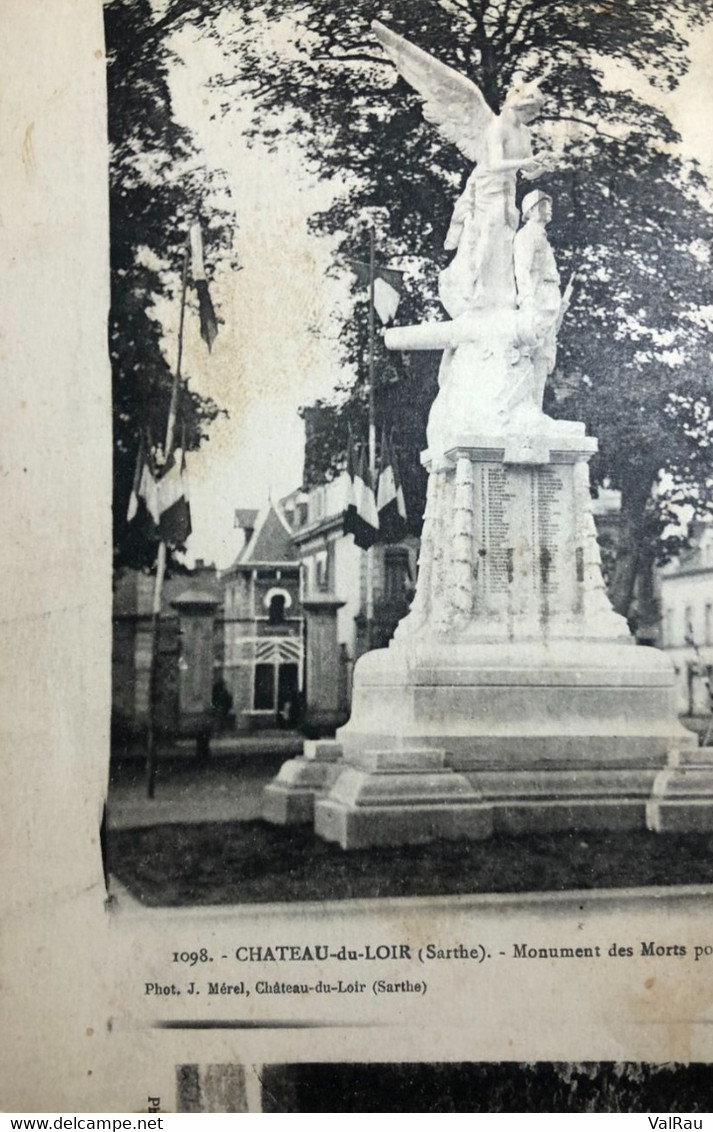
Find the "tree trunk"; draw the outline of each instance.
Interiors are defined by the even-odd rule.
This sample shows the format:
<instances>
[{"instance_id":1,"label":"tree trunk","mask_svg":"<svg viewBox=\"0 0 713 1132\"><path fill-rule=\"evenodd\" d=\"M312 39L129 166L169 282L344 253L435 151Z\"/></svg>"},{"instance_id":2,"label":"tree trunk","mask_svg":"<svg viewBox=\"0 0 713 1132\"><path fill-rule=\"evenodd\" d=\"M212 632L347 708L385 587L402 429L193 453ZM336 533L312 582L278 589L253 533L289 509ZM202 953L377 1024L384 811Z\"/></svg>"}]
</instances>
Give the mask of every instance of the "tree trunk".
<instances>
[{"instance_id":1,"label":"tree trunk","mask_svg":"<svg viewBox=\"0 0 713 1132\"><path fill-rule=\"evenodd\" d=\"M501 106L501 96L498 60L491 41L485 36L475 36L473 45L481 51L482 91L486 101L495 113L499 113Z\"/></svg>"},{"instance_id":2,"label":"tree trunk","mask_svg":"<svg viewBox=\"0 0 713 1132\"><path fill-rule=\"evenodd\" d=\"M628 618L634 597L637 577L643 564L648 561L646 542L647 534L646 509L656 477L657 471L646 471L635 469L622 489L620 519L616 558L614 569L609 590L610 599L615 611Z\"/></svg>"}]
</instances>

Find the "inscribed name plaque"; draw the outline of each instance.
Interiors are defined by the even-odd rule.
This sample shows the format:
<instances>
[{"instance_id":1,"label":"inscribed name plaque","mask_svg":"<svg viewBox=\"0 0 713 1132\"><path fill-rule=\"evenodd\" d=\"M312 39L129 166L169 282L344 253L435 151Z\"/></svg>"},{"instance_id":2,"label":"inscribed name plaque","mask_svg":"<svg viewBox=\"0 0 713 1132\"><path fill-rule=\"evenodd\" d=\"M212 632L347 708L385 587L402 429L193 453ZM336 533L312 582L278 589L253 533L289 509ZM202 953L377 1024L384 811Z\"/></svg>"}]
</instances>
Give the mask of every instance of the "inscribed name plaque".
<instances>
[{"instance_id":1,"label":"inscribed name plaque","mask_svg":"<svg viewBox=\"0 0 713 1132\"><path fill-rule=\"evenodd\" d=\"M479 580L480 613L488 619L506 619L510 636L531 632L535 624L541 632L554 615L570 616L581 610L582 547L577 545L577 525L575 521L573 472L571 465L526 467L489 462L479 464L474 481L474 508Z\"/></svg>"},{"instance_id":2,"label":"inscribed name plaque","mask_svg":"<svg viewBox=\"0 0 713 1132\"><path fill-rule=\"evenodd\" d=\"M582 548L575 546L575 520L573 490L573 470L571 465L543 467L532 471L532 514L539 560L539 591L542 615L545 619L553 612L575 612L582 603L578 585L583 581L581 570Z\"/></svg>"},{"instance_id":3,"label":"inscribed name plaque","mask_svg":"<svg viewBox=\"0 0 713 1132\"><path fill-rule=\"evenodd\" d=\"M486 548L487 593L494 598L511 594L514 578L517 523L515 513L518 500L518 493L513 482L516 477L501 466L489 466L481 471L481 486L487 478L487 487L482 493L483 542Z\"/></svg>"}]
</instances>

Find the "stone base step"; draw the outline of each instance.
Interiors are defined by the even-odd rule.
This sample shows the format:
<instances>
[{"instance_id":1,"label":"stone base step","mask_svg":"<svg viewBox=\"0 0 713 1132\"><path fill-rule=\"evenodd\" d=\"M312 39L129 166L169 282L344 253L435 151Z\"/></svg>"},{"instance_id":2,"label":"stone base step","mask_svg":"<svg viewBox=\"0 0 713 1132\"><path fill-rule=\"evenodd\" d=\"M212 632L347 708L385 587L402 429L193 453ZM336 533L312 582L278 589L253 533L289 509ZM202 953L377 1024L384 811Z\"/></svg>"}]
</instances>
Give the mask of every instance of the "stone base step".
<instances>
[{"instance_id":1,"label":"stone base step","mask_svg":"<svg viewBox=\"0 0 713 1132\"><path fill-rule=\"evenodd\" d=\"M531 832L647 829L657 832L713 832L713 748L672 748L663 767L560 766L532 765L527 769L520 763L499 768L455 770L444 748L425 747L365 748L345 761L339 742L307 743L304 756L287 761L264 793L263 818L281 825L314 822L315 833L346 848L425 842L436 839L482 839L494 833L524 834Z\"/></svg>"},{"instance_id":2,"label":"stone base step","mask_svg":"<svg viewBox=\"0 0 713 1132\"><path fill-rule=\"evenodd\" d=\"M345 850L377 846L427 843L436 840L481 840L490 837L493 831L492 812L489 807L474 803L456 803L448 805L420 805L414 801L410 805L348 806L327 797L317 801L315 808L315 833L326 840L336 842Z\"/></svg>"},{"instance_id":3,"label":"stone base step","mask_svg":"<svg viewBox=\"0 0 713 1132\"><path fill-rule=\"evenodd\" d=\"M331 786L339 773L343 749L337 741L305 741L303 756L285 762L275 778L264 790L262 814L263 819L273 824L285 825L311 823L314 818L315 799Z\"/></svg>"},{"instance_id":4,"label":"stone base step","mask_svg":"<svg viewBox=\"0 0 713 1132\"><path fill-rule=\"evenodd\" d=\"M670 751L666 767L657 774L653 786L651 797L647 805L647 827L656 832L713 832L713 747Z\"/></svg>"},{"instance_id":5,"label":"stone base step","mask_svg":"<svg viewBox=\"0 0 713 1132\"><path fill-rule=\"evenodd\" d=\"M492 815L468 779L445 765L445 751L431 748L362 750L354 763L343 764L330 790L315 803L315 833L327 840L336 841L344 848L421 843L437 839L485 838L492 833Z\"/></svg>"}]
</instances>

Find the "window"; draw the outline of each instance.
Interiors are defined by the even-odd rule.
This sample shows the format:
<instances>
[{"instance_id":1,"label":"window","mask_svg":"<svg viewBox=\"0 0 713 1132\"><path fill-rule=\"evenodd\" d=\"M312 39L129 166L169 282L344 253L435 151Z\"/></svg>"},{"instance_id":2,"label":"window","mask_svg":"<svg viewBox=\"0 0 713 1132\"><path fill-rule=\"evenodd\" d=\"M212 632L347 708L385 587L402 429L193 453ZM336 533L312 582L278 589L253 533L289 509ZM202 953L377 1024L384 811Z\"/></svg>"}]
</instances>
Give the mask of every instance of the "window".
<instances>
[{"instance_id":1,"label":"window","mask_svg":"<svg viewBox=\"0 0 713 1132\"><path fill-rule=\"evenodd\" d=\"M409 591L411 584L411 576L409 554L406 547L386 547L384 554L384 597L387 602L401 602Z\"/></svg>"},{"instance_id":2,"label":"window","mask_svg":"<svg viewBox=\"0 0 713 1132\"><path fill-rule=\"evenodd\" d=\"M329 561L327 549L317 553L315 557L315 574L316 586L319 590L326 591L329 587Z\"/></svg>"},{"instance_id":3,"label":"window","mask_svg":"<svg viewBox=\"0 0 713 1132\"><path fill-rule=\"evenodd\" d=\"M273 664L256 664L255 669L254 696L254 710L274 710L275 696L275 668Z\"/></svg>"},{"instance_id":4,"label":"window","mask_svg":"<svg viewBox=\"0 0 713 1132\"><path fill-rule=\"evenodd\" d=\"M693 617L691 605L687 605L684 610L684 634L683 639L685 644L690 645L694 644L694 635L692 619Z\"/></svg>"},{"instance_id":5,"label":"window","mask_svg":"<svg viewBox=\"0 0 713 1132\"><path fill-rule=\"evenodd\" d=\"M263 712L273 712L280 723L287 726L295 723L299 709L299 667L295 662L272 663L259 663L255 665L253 710Z\"/></svg>"},{"instance_id":6,"label":"window","mask_svg":"<svg viewBox=\"0 0 713 1132\"><path fill-rule=\"evenodd\" d=\"M324 518L325 512L325 492L324 487L320 486L313 490L310 497L310 521L315 522Z\"/></svg>"},{"instance_id":7,"label":"window","mask_svg":"<svg viewBox=\"0 0 713 1132\"><path fill-rule=\"evenodd\" d=\"M269 624L280 624L284 622L285 618L285 594L278 593L273 595L270 601L268 615Z\"/></svg>"},{"instance_id":8,"label":"window","mask_svg":"<svg viewBox=\"0 0 713 1132\"><path fill-rule=\"evenodd\" d=\"M292 604L292 599L289 593L286 589L273 587L269 589L262 599L262 604L267 613L269 624L277 625L284 623L287 613Z\"/></svg>"}]
</instances>

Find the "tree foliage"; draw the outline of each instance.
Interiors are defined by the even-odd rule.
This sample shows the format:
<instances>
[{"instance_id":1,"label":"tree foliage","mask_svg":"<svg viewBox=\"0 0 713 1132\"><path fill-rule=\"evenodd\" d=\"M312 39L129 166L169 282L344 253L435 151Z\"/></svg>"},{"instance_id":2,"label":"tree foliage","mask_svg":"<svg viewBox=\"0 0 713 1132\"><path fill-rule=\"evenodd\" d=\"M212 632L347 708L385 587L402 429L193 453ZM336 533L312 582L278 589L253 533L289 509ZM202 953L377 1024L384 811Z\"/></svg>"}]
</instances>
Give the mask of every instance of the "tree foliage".
<instances>
[{"instance_id":1,"label":"tree foliage","mask_svg":"<svg viewBox=\"0 0 713 1132\"><path fill-rule=\"evenodd\" d=\"M166 296L179 305L183 256L189 223L210 203L211 228L206 251L214 256L229 255L229 216L210 200L211 187L221 183L220 173L205 169L191 135L174 120L167 74L172 56L163 39L173 22L155 23L148 0L110 0L105 9L109 101L111 260L111 305L109 323L109 347L112 366L114 418L114 548L116 565L151 566L155 558L156 538L143 509L131 524L126 523L127 507L142 434L159 448L164 442L173 374L166 356L162 326L155 311L155 301ZM188 449L196 448L205 437L206 425L219 413L219 407L190 390L184 382L179 405L179 425Z\"/></svg>"},{"instance_id":2,"label":"tree foliage","mask_svg":"<svg viewBox=\"0 0 713 1132\"><path fill-rule=\"evenodd\" d=\"M369 26L375 17L478 82L493 110L497 110L514 78L541 76L549 101L537 144L564 150L558 169L537 182L554 197L554 219L549 231L563 277L577 271L574 299L561 331L558 366L546 395L551 414L584 421L601 443L592 478L622 491L622 534L613 584L616 607L627 610L640 563L665 548L662 538L672 503L687 500L703 508L710 474L711 408L709 308L713 306L709 252L713 229L706 187L693 162L686 164L676 150L677 137L661 106L688 69L688 33L712 19L712 0L349 0L232 0L232 45L226 28L224 0L167 0L162 18L147 32L150 57L167 32L190 21L200 34L223 37L227 67L213 81L228 116L236 90L252 99L254 141L274 148L297 139L315 176L335 182L334 203L311 220L315 233L339 234L339 271L350 257L363 258L372 224L377 231L379 259L406 265L409 291L398 321L443 316L436 298L437 274L449 258L442 248L452 206L468 170L465 160L424 121L418 97L400 78L377 46ZM427 408L434 389L434 357L390 358L379 348L377 407L383 423L395 428L417 515L423 483L416 455L424 443ZM328 476L342 461L348 420L364 423L366 303L356 296L354 317L342 330L343 357L360 372L353 391L339 404L311 408L307 477ZM169 148L189 144L178 134L161 140Z\"/></svg>"},{"instance_id":3,"label":"tree foliage","mask_svg":"<svg viewBox=\"0 0 713 1132\"><path fill-rule=\"evenodd\" d=\"M264 28L243 28L248 68L262 77L253 89L258 105L254 135L276 147L287 133L301 140L308 159L323 177L338 177L350 187L313 221L315 230L340 234L343 257L363 254L370 223L378 229L382 258L412 263L411 317L437 317L436 278L447 259L442 247L454 198L467 171L464 160L423 120L419 100L380 53L370 32L370 20L379 17L423 48L472 77L497 110L515 75L530 79L546 69L547 117L539 127L540 143L564 148L562 167L537 183L555 198L554 220L550 232L563 275L578 272L574 301L561 332L559 364L548 391L548 410L558 416L583 420L601 443L592 478L622 491L621 539L612 592L618 609L628 610L637 572L661 540L674 502L707 503L711 439L710 324L700 311L711 305L710 241L713 227L701 176L675 153L676 134L659 104L661 93L673 89L688 67L686 31L711 19L711 4L687 1L596 4L582 0L466 0L344 4L315 0L291 10L298 53L285 58L265 45ZM363 360L364 312L357 307L355 322L343 332L345 358ZM391 395L389 410L399 423L414 401L413 381L403 380L401 403ZM426 428L412 419L403 436L413 465ZM363 415L363 379L337 417ZM312 451L309 474L328 473L336 454ZM285 4L267 5L267 18L285 23ZM625 82L611 83L612 64L630 68ZM427 363L416 368L432 387L433 373ZM277 111L290 108L281 128Z\"/></svg>"}]
</instances>

